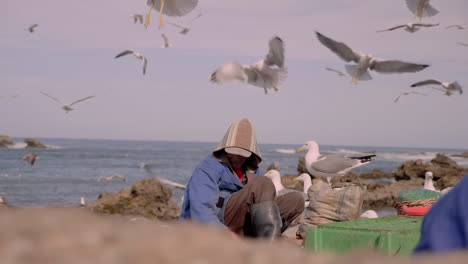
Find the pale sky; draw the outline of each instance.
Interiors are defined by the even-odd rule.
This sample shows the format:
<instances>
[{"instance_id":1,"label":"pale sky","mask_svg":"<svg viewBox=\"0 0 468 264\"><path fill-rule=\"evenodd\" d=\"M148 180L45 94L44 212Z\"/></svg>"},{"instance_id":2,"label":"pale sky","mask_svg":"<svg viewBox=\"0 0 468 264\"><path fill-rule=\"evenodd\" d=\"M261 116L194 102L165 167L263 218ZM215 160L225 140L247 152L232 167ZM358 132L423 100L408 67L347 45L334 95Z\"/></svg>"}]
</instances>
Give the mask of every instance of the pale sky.
<instances>
[{"instance_id":1,"label":"pale sky","mask_svg":"<svg viewBox=\"0 0 468 264\"><path fill-rule=\"evenodd\" d=\"M196 9L184 17L165 17L166 22L185 23L201 12L203 16L194 22L188 35L178 35L178 29L168 25L158 31L156 11L152 16L152 23L149 28L134 23L130 15L147 12L146 0L78 0L2 0L0 6L0 96L20 95L16 98L0 97L0 134L16 137L48 137L146 140L220 141L229 124L245 116L253 122L259 143L282 143L302 145L306 140L316 140L320 144L333 145L468 148L468 48L456 43L468 43L468 30L445 29L447 25L468 23L468 0L432 0L431 4L440 11L438 15L422 20L428 23L440 23L439 27L425 28L412 34L402 30L380 33L376 31L415 20L404 0L236 0L200 0ZM264 57L268 50L268 40L276 35L283 39L286 47L286 64L289 74L277 93L272 90L265 96L263 89L239 83L220 85L209 83L210 75L216 68L229 61L251 64ZM349 77L340 77L323 69L329 67L344 71L345 62L317 41L314 30L346 44L352 48L385 59L397 59L416 63L431 64L429 68L417 73L383 74L371 71L373 79L352 85ZM435 79L448 82L457 81L465 88L465 94L448 96L427 87L418 89L429 96L410 95L402 97L398 103L392 102L400 93L409 90L411 84L426 79ZM75 110L67 114L53 100L41 95L41 90L69 103L92 94L97 97L76 105ZM142 75L142 62L130 56L114 59L115 55L126 49L136 50L146 55L149 61L146 75ZM160 49L162 31L168 36L174 47L170 49ZM38 23L37 32L31 34L23 29Z\"/></svg>"}]
</instances>

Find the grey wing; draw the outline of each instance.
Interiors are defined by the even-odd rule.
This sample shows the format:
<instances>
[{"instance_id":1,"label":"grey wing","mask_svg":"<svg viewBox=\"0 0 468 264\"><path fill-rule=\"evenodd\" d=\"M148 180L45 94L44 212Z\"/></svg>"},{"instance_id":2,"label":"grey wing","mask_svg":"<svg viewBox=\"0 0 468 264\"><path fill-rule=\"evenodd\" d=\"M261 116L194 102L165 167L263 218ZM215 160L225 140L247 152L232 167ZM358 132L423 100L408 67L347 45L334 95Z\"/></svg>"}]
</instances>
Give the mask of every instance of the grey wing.
<instances>
[{"instance_id":1,"label":"grey wing","mask_svg":"<svg viewBox=\"0 0 468 264\"><path fill-rule=\"evenodd\" d=\"M115 58L120 58L118 57L124 56L129 54L133 54L134 52L131 50L126 50L122 52L115 56Z\"/></svg>"},{"instance_id":2,"label":"grey wing","mask_svg":"<svg viewBox=\"0 0 468 264\"><path fill-rule=\"evenodd\" d=\"M394 103L397 103L399 100L401 96L401 93L399 96L395 98Z\"/></svg>"},{"instance_id":3,"label":"grey wing","mask_svg":"<svg viewBox=\"0 0 468 264\"><path fill-rule=\"evenodd\" d=\"M197 6L198 2L198 0L174 0L168 1L166 0L164 3L164 8L162 9L162 13L168 16L183 16L189 13ZM152 6L152 2L154 1L155 4L153 8L159 12L161 10L161 6L162 2L161 0L147 0L147 4L148 6Z\"/></svg>"},{"instance_id":4,"label":"grey wing","mask_svg":"<svg viewBox=\"0 0 468 264\"><path fill-rule=\"evenodd\" d=\"M427 85L441 85L441 82L438 81L433 79L430 79L422 81L412 84L411 87L415 87Z\"/></svg>"},{"instance_id":5,"label":"grey wing","mask_svg":"<svg viewBox=\"0 0 468 264\"><path fill-rule=\"evenodd\" d=\"M325 173L337 173L346 169L349 169L361 163L359 160L355 159L350 159L346 157L342 156L335 155L331 155L329 156L322 156L323 159L321 159L313 163L312 164L311 166L314 170Z\"/></svg>"},{"instance_id":6,"label":"grey wing","mask_svg":"<svg viewBox=\"0 0 468 264\"><path fill-rule=\"evenodd\" d=\"M34 24L29 28L32 29L33 29L38 26L38 24Z\"/></svg>"},{"instance_id":7,"label":"grey wing","mask_svg":"<svg viewBox=\"0 0 468 264\"><path fill-rule=\"evenodd\" d=\"M236 62L228 62L220 67L214 72L212 73L211 78L210 80L215 83L223 83L232 81L236 80L245 81L243 82L248 81L248 75L247 75L244 67L238 63Z\"/></svg>"},{"instance_id":8,"label":"grey wing","mask_svg":"<svg viewBox=\"0 0 468 264\"><path fill-rule=\"evenodd\" d=\"M64 105L61 101L54 97L46 93L41 91L41 95L42 94L52 99L62 105Z\"/></svg>"},{"instance_id":9,"label":"grey wing","mask_svg":"<svg viewBox=\"0 0 468 264\"><path fill-rule=\"evenodd\" d=\"M347 62L353 61L357 63L359 62L361 55L358 53L354 51L348 46L342 42L338 42L325 36L318 32L316 32L319 41L333 52L339 56L339 57Z\"/></svg>"},{"instance_id":10,"label":"grey wing","mask_svg":"<svg viewBox=\"0 0 468 264\"><path fill-rule=\"evenodd\" d=\"M146 72L147 66L147 61L146 57L143 57L143 63L144 61L143 68L143 74L147 73Z\"/></svg>"},{"instance_id":11,"label":"grey wing","mask_svg":"<svg viewBox=\"0 0 468 264\"><path fill-rule=\"evenodd\" d=\"M72 103L69 105L71 106L75 104L83 101L94 97L95 96L89 96L84 98L83 98Z\"/></svg>"},{"instance_id":12,"label":"grey wing","mask_svg":"<svg viewBox=\"0 0 468 264\"><path fill-rule=\"evenodd\" d=\"M463 92L463 90L461 86L458 82L455 81L453 84L454 91L455 90L459 91L459 94L462 94Z\"/></svg>"},{"instance_id":13,"label":"grey wing","mask_svg":"<svg viewBox=\"0 0 468 264\"><path fill-rule=\"evenodd\" d=\"M188 26L190 24L202 16L202 13L199 13L198 15L187 23Z\"/></svg>"},{"instance_id":14,"label":"grey wing","mask_svg":"<svg viewBox=\"0 0 468 264\"><path fill-rule=\"evenodd\" d=\"M275 65L276 65L281 68L284 66L284 43L282 39L276 36L269 41L269 51L264 60L265 63L270 66Z\"/></svg>"},{"instance_id":15,"label":"grey wing","mask_svg":"<svg viewBox=\"0 0 468 264\"><path fill-rule=\"evenodd\" d=\"M390 31L404 27L406 26L404 25L397 25L399 26L395 26L393 27L388 29L376 31L379 32L383 32Z\"/></svg>"},{"instance_id":16,"label":"grey wing","mask_svg":"<svg viewBox=\"0 0 468 264\"><path fill-rule=\"evenodd\" d=\"M439 24L440 23L434 24L420 23L416 23L413 25L423 27L429 27L438 26Z\"/></svg>"},{"instance_id":17,"label":"grey wing","mask_svg":"<svg viewBox=\"0 0 468 264\"><path fill-rule=\"evenodd\" d=\"M369 68L378 72L383 73L393 73L414 72L418 72L430 66L426 64L421 64L409 63L397 60L387 60L383 61L379 60L373 60Z\"/></svg>"},{"instance_id":18,"label":"grey wing","mask_svg":"<svg viewBox=\"0 0 468 264\"><path fill-rule=\"evenodd\" d=\"M339 74L340 75L346 75L346 74L340 71L330 68L326 67L328 68L325 68L326 70L334 72Z\"/></svg>"},{"instance_id":19,"label":"grey wing","mask_svg":"<svg viewBox=\"0 0 468 264\"><path fill-rule=\"evenodd\" d=\"M418 4L419 0L406 0L406 4L410 11L414 14L416 14Z\"/></svg>"},{"instance_id":20,"label":"grey wing","mask_svg":"<svg viewBox=\"0 0 468 264\"><path fill-rule=\"evenodd\" d=\"M177 27L181 29L185 29L186 28L182 26L174 23L167 23L173 26Z\"/></svg>"},{"instance_id":21,"label":"grey wing","mask_svg":"<svg viewBox=\"0 0 468 264\"><path fill-rule=\"evenodd\" d=\"M459 45L466 46L468 47L468 44L460 42L457 42Z\"/></svg>"}]
</instances>

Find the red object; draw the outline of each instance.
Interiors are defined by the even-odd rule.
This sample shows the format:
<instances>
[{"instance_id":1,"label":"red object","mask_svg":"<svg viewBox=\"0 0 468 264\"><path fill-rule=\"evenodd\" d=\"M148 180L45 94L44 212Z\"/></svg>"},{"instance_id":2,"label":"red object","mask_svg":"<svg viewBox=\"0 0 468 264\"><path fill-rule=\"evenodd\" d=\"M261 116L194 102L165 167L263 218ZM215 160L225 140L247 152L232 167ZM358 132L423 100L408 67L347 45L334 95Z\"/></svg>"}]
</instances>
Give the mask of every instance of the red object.
<instances>
[{"instance_id":1,"label":"red object","mask_svg":"<svg viewBox=\"0 0 468 264\"><path fill-rule=\"evenodd\" d=\"M425 216L432 206L423 206L409 207L405 205L403 205L402 208L402 213L406 215L413 216Z\"/></svg>"}]
</instances>

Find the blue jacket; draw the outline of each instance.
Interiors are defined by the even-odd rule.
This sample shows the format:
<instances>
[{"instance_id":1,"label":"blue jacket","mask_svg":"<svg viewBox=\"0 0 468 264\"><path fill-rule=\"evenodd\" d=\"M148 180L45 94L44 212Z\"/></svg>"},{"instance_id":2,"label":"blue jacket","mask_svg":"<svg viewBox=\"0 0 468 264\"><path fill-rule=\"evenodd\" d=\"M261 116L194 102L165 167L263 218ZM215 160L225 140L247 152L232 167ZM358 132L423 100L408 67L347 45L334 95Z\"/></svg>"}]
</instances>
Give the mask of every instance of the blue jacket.
<instances>
[{"instance_id":1,"label":"blue jacket","mask_svg":"<svg viewBox=\"0 0 468 264\"><path fill-rule=\"evenodd\" d=\"M224 229L228 228L223 224L224 216L224 210L230 196L234 193L242 189L243 185L237 176L233 174L227 165L218 160L211 154L201 162L195 169L188 183L184 196L184 200L180 220L191 219L203 223L213 223ZM260 170L257 170L254 176L260 175Z\"/></svg>"},{"instance_id":2,"label":"blue jacket","mask_svg":"<svg viewBox=\"0 0 468 264\"><path fill-rule=\"evenodd\" d=\"M425 217L423 221L420 241L413 253L431 252L438 253L464 249L468 249L468 175L465 175L463 179L456 186L437 202L433 206Z\"/></svg>"}]
</instances>

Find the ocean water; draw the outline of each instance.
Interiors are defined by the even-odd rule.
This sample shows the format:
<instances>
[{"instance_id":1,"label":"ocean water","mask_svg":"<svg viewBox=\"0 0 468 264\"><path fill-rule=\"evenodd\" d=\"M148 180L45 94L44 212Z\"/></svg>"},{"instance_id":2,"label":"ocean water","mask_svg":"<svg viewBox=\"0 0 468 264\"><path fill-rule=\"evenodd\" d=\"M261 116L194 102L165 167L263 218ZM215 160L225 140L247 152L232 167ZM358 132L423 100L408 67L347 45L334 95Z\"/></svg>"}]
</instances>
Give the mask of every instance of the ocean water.
<instances>
[{"instance_id":1,"label":"ocean water","mask_svg":"<svg viewBox=\"0 0 468 264\"><path fill-rule=\"evenodd\" d=\"M0 149L0 194L4 195L12 205L27 207L38 207L54 205L71 205L79 203L81 196L88 202L96 200L100 192L117 192L122 188L129 188L133 182L152 176L146 171L140 168L140 162L151 164L154 174L179 183L186 184L195 166L215 148L218 143L146 141L59 139L44 138L40 141L47 145L50 149L38 150L23 149L25 145L22 138L15 138L16 144L10 149ZM396 148L385 147L330 146L325 145L321 147L321 153L337 153L350 154L377 153L377 160L367 165L354 170L359 173L370 171L376 169L386 172L394 172L404 161L420 159L428 161L435 157L436 153L457 154L467 150L443 149ZM260 144L260 148L263 158L260 168L264 171L272 162L279 162L282 175L291 174L297 174L298 158L305 154L294 152L302 145L272 144ZM98 177L109 176L115 173L126 176L127 182L115 180L108 183L97 182ZM38 154L41 158L32 166L19 158L30 152ZM182 190L174 189L173 198L180 206L183 194ZM459 165L468 168L468 159L458 158L453 158Z\"/></svg>"}]
</instances>

